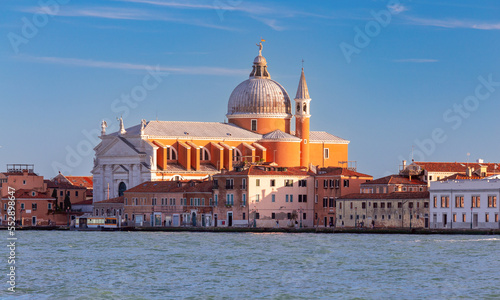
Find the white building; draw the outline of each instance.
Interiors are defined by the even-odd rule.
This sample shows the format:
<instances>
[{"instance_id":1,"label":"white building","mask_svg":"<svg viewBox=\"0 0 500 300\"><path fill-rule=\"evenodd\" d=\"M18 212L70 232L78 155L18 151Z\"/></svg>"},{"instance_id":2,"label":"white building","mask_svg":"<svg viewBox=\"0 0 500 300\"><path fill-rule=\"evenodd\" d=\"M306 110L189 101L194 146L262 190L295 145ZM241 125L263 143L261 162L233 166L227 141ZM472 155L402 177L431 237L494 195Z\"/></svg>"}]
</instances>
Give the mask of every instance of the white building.
<instances>
[{"instance_id":1,"label":"white building","mask_svg":"<svg viewBox=\"0 0 500 300\"><path fill-rule=\"evenodd\" d=\"M500 228L499 218L500 206L498 202L500 197L500 179L475 179L473 180L453 180L433 182L430 183L430 209L431 219L430 228L483 229L496 229Z\"/></svg>"}]
</instances>

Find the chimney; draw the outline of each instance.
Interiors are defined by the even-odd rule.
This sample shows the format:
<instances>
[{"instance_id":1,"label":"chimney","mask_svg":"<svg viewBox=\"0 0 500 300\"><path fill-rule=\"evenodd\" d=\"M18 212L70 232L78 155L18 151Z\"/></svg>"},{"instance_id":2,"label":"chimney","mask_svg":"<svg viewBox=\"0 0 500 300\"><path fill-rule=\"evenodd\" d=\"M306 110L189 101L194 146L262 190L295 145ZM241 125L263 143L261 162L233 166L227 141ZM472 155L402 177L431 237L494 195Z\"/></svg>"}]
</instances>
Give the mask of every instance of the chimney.
<instances>
[{"instance_id":1,"label":"chimney","mask_svg":"<svg viewBox=\"0 0 500 300\"><path fill-rule=\"evenodd\" d=\"M469 167L467 167L466 171L466 175L467 177L471 177L472 176L473 168Z\"/></svg>"},{"instance_id":2,"label":"chimney","mask_svg":"<svg viewBox=\"0 0 500 300\"><path fill-rule=\"evenodd\" d=\"M406 169L406 160L403 160L402 162L403 170Z\"/></svg>"},{"instance_id":3,"label":"chimney","mask_svg":"<svg viewBox=\"0 0 500 300\"><path fill-rule=\"evenodd\" d=\"M484 163L484 159L479 158L478 160L477 158L477 163Z\"/></svg>"}]
</instances>

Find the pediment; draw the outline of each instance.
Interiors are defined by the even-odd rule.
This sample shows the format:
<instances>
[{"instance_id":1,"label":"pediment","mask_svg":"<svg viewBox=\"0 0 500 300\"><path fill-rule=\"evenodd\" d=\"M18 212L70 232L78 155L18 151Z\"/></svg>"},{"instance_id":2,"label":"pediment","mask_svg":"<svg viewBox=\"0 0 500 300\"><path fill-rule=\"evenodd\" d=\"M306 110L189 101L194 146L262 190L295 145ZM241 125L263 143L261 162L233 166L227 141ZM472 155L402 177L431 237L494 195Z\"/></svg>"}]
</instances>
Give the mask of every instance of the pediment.
<instances>
[{"instance_id":1,"label":"pediment","mask_svg":"<svg viewBox=\"0 0 500 300\"><path fill-rule=\"evenodd\" d=\"M140 153L134 147L130 142L128 143L116 136L107 146L102 147L97 155L99 157L107 157L138 156Z\"/></svg>"}]
</instances>

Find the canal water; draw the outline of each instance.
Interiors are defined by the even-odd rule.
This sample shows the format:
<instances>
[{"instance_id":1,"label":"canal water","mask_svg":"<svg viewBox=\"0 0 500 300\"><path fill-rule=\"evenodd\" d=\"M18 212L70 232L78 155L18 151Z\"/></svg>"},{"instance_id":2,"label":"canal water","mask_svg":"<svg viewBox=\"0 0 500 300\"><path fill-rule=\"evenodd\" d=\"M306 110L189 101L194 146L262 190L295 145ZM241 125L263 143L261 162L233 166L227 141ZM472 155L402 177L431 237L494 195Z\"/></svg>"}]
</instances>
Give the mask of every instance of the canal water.
<instances>
[{"instance_id":1,"label":"canal water","mask_svg":"<svg viewBox=\"0 0 500 300\"><path fill-rule=\"evenodd\" d=\"M187 298L194 299L230 299L261 298L286 299L333 299L342 298L377 299L386 298L393 299L500 298L500 238L492 236L328 234L287 234L160 232L104 232L18 231L16 297L7 292L7 249L3 249L4 262L1 298L30 299L155 299ZM7 232L3 230L2 234L7 245Z\"/></svg>"}]
</instances>

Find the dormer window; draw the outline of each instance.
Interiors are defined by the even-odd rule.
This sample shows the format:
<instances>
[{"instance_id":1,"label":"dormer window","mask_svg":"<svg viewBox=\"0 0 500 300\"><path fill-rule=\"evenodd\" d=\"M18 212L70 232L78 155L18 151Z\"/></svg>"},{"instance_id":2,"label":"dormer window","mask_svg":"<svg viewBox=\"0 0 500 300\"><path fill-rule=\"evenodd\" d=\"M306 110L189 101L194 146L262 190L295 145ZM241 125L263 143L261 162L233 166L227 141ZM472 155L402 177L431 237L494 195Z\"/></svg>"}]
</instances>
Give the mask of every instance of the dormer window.
<instances>
[{"instance_id":1,"label":"dormer window","mask_svg":"<svg viewBox=\"0 0 500 300\"><path fill-rule=\"evenodd\" d=\"M32 191L31 194L32 196L36 196L36 192Z\"/></svg>"}]
</instances>

